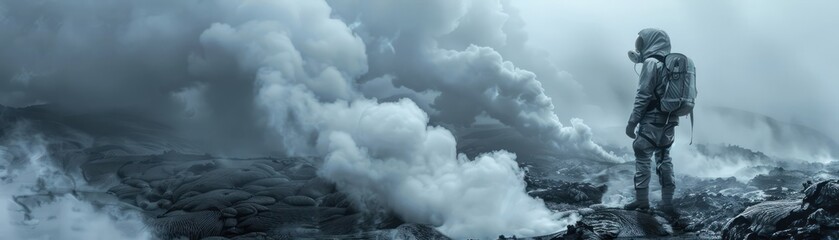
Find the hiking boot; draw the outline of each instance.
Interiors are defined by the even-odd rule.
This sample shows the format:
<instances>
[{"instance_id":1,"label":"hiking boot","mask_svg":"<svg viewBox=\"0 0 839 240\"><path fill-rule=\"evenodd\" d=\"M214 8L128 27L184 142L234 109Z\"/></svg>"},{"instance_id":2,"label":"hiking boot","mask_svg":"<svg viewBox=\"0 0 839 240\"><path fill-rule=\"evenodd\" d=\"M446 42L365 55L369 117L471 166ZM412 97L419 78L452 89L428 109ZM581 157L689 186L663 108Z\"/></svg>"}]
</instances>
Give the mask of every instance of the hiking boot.
<instances>
[{"instance_id":1,"label":"hiking boot","mask_svg":"<svg viewBox=\"0 0 839 240\"><path fill-rule=\"evenodd\" d=\"M659 210L668 217L670 218L677 219L680 217L680 214L672 204L668 205L667 204L663 204L659 206L658 209Z\"/></svg>"},{"instance_id":2,"label":"hiking boot","mask_svg":"<svg viewBox=\"0 0 839 240\"><path fill-rule=\"evenodd\" d=\"M648 201L642 201L636 200L624 206L624 209L627 210L648 211L650 210L650 206Z\"/></svg>"},{"instance_id":3,"label":"hiking boot","mask_svg":"<svg viewBox=\"0 0 839 240\"><path fill-rule=\"evenodd\" d=\"M675 208L672 201L675 189L671 187L667 187L661 189L662 196L662 200L661 205L657 208L661 211L666 215L674 219L679 219L679 213Z\"/></svg>"},{"instance_id":4,"label":"hiking boot","mask_svg":"<svg viewBox=\"0 0 839 240\"><path fill-rule=\"evenodd\" d=\"M675 231L682 232L687 226L687 220L683 219L680 214L673 205L665 205L663 204L659 206L658 205L657 210L660 211L666 221L667 221L671 224L671 228Z\"/></svg>"},{"instance_id":5,"label":"hiking boot","mask_svg":"<svg viewBox=\"0 0 839 240\"><path fill-rule=\"evenodd\" d=\"M625 211L626 210L633 210L648 211L650 208L649 200L648 195L649 194L648 189L644 188L646 189L636 189L636 196L635 201L632 202L624 206Z\"/></svg>"}]
</instances>

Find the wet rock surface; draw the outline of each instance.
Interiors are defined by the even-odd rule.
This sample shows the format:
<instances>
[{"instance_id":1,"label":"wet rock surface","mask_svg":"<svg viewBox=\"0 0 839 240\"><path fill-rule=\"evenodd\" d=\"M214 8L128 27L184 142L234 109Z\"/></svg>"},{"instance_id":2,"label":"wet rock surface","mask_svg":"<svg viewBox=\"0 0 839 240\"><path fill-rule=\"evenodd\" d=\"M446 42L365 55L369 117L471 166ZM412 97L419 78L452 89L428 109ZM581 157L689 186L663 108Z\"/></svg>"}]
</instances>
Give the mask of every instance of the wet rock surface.
<instances>
[{"instance_id":1,"label":"wet rock surface","mask_svg":"<svg viewBox=\"0 0 839 240\"><path fill-rule=\"evenodd\" d=\"M116 211L139 213L145 226L154 239L448 239L432 226L408 223L386 211L372 213L358 211L345 194L338 192L334 184L317 176L317 164L320 160L315 158L285 157L230 158L213 156L196 150L176 137L164 126L141 120L135 117L111 114L70 116L51 110L47 107L11 108L0 106L0 138L17 131L27 131L26 136L36 135L50 141L44 141L47 164L64 172L55 172L60 181L55 183L41 178L31 188L31 194L13 196L14 207L21 212L22 222L36 224L39 220L32 216L33 210L66 196ZM14 181L6 173L12 169L26 167L30 160L26 149L19 146L2 146L3 153L15 154L0 161L1 179L5 184Z\"/></svg>"},{"instance_id":2,"label":"wet rock surface","mask_svg":"<svg viewBox=\"0 0 839 240\"><path fill-rule=\"evenodd\" d=\"M804 191L804 199L769 201L751 206L728 222L722 232L723 239L836 239L839 235L839 194L839 180L828 180L809 184Z\"/></svg>"},{"instance_id":3,"label":"wet rock surface","mask_svg":"<svg viewBox=\"0 0 839 240\"><path fill-rule=\"evenodd\" d=\"M525 180L528 185L526 189L531 196L537 197L551 203L566 204L576 206L587 206L600 203L603 196L607 189L607 185L596 185L588 183L572 182L568 182L559 180L545 179L540 179L526 176Z\"/></svg>"},{"instance_id":4,"label":"wet rock surface","mask_svg":"<svg viewBox=\"0 0 839 240\"><path fill-rule=\"evenodd\" d=\"M391 214L370 215L355 208L347 195L338 191L335 185L317 176L318 159L289 157L225 158L188 150L187 144L180 144L159 127L136 122L112 123L114 119L96 121L80 117L62 119L45 112L10 109L0 117L0 136L16 121L26 118L50 140L47 151L67 176L77 176L92 189L79 190L73 184L48 186L37 185L33 194L16 196L13 200L28 222L31 210L66 194L98 206L113 206L142 214L146 227L161 239L448 239L432 226L408 223ZM752 162L768 162L748 168L749 178L701 178L678 175L675 205L682 215L673 217L655 209L660 191L658 183L651 183L651 199L654 209L649 212L628 211L617 208L631 199L634 164L597 162L565 156L560 159L548 150L536 148L527 138L505 130L479 130L459 136L458 151L470 155L505 147L492 145L515 139L522 140L509 149L517 153L520 166L528 170L525 179L528 193L543 200L550 209L561 212L560 216L577 219L575 223L552 234L529 238L536 239L631 239L646 238L671 239L838 239L839 224L839 163L796 162L789 164L743 148L733 147L736 156ZM96 138L78 138L74 134L91 132L91 124L97 125ZM700 148L707 156L724 157L710 148ZM12 162L4 168L14 168L20 162ZM17 146L8 146L12 154ZM628 149L614 149L625 154Z\"/></svg>"},{"instance_id":5,"label":"wet rock surface","mask_svg":"<svg viewBox=\"0 0 839 240\"><path fill-rule=\"evenodd\" d=\"M228 159L209 156L168 152L158 155L136 156L111 156L91 160L82 166L83 174L92 182L113 177L101 176L117 172L118 182L107 191L124 203L143 209L148 224L158 237L166 239L182 237L197 239L210 237L240 239L264 239L315 238L332 237L339 238L387 236L396 236L402 239L445 238L438 232L428 226L404 224L397 218L393 217L384 221L372 219L355 209L344 194L338 192L331 182L317 177L314 158L266 158Z\"/></svg>"},{"instance_id":6,"label":"wet rock surface","mask_svg":"<svg viewBox=\"0 0 839 240\"><path fill-rule=\"evenodd\" d=\"M573 212L580 215L580 220L566 229L550 235L540 236L532 239L644 239L648 238L665 239L745 239L754 237L758 239L822 239L834 236L834 227L839 215L832 211L834 199L829 198L835 188L824 188L826 195L814 194L817 185L832 186L821 182L835 177L837 171L835 164L817 164L787 165L768 167L759 165L745 170L759 173L750 178L699 178L682 175L677 178L677 190L674 202L679 213L678 217L669 215L656 209L660 199L660 189L654 181L650 186L652 210L648 212L627 211L619 208L632 198L632 177L634 166L626 163L604 164L600 163L586 165L581 161L571 167L586 173L579 175L585 182L575 182L565 177L554 177L554 172L570 171L560 166L540 165L545 163L531 162L522 164L529 169L527 182L529 193L533 196L542 198L550 208L559 211ZM803 212L798 210L804 202L811 204L816 202L825 207L811 209ZM603 197L597 201L582 196ZM764 159L761 154L751 154L757 159ZM597 171L597 165L606 165L603 170ZM628 183L623 185L615 185L615 183Z\"/></svg>"},{"instance_id":7,"label":"wet rock surface","mask_svg":"<svg viewBox=\"0 0 839 240\"><path fill-rule=\"evenodd\" d=\"M671 233L665 227L667 222L653 214L643 212L617 209L599 209L591 212L583 214L583 219L579 221L576 225L570 228L567 236L588 236L591 232L600 238L635 237L656 236L665 236Z\"/></svg>"},{"instance_id":8,"label":"wet rock surface","mask_svg":"<svg viewBox=\"0 0 839 240\"><path fill-rule=\"evenodd\" d=\"M805 183L806 188L794 194L785 195L779 200L764 200L767 196L747 198L750 194L729 194L706 192L685 194L675 199L680 215L676 217L654 209L650 211L638 211L609 208L596 204L591 207L576 210L581 219L566 229L555 234L537 237L532 239L629 239L646 238L669 239L836 239L839 235L839 179ZM747 186L746 190L754 189L754 186ZM727 180L716 178L715 182ZM729 188L721 192L730 192ZM773 199L778 196L768 196Z\"/></svg>"}]
</instances>

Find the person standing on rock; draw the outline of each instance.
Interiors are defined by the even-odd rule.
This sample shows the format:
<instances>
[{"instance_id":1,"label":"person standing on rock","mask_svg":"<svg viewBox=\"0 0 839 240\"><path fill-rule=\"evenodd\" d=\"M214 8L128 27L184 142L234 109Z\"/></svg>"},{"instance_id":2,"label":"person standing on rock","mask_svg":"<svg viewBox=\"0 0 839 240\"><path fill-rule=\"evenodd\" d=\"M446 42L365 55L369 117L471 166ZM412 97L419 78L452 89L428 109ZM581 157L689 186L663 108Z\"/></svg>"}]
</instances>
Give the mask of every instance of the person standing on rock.
<instances>
[{"instance_id":1,"label":"person standing on rock","mask_svg":"<svg viewBox=\"0 0 839 240\"><path fill-rule=\"evenodd\" d=\"M673 203L675 184L672 160L670 156L670 149L674 141L675 128L679 123L679 117L690 114L692 127L694 98L696 94L695 85L695 71L692 61L684 55L677 53L671 53L671 46L668 34L664 30L648 28L640 31L635 43L635 50L629 52L629 57L635 64L642 63L642 69L639 75L639 83L633 109L626 127L626 133L629 137L634 139L633 144L636 166L636 172L634 178L634 186L636 193L635 200L623 207L628 210L649 210L649 184L651 176L651 167L652 157L655 157L655 169L661 186L662 202L658 209L672 216L678 216Z\"/></svg>"}]
</instances>

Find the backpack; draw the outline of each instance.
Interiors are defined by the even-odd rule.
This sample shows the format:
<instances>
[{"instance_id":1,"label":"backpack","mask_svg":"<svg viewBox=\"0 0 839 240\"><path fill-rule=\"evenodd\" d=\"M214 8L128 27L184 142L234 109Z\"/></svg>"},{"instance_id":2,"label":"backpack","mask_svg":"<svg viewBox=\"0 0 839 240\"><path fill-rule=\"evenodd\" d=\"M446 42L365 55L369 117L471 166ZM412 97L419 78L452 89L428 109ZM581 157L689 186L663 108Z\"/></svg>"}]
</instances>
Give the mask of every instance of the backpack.
<instances>
[{"instance_id":1,"label":"backpack","mask_svg":"<svg viewBox=\"0 0 839 240\"><path fill-rule=\"evenodd\" d=\"M665 90L662 96L658 96L659 103L658 106L659 111L668 113L668 120L670 116L679 117L689 115L691 120L691 145L693 138L693 130L694 120L693 111L695 104L695 99L697 94L695 66L692 60L683 54L679 53L671 53L666 56L653 56L664 64L664 78L661 84L665 84Z\"/></svg>"}]
</instances>

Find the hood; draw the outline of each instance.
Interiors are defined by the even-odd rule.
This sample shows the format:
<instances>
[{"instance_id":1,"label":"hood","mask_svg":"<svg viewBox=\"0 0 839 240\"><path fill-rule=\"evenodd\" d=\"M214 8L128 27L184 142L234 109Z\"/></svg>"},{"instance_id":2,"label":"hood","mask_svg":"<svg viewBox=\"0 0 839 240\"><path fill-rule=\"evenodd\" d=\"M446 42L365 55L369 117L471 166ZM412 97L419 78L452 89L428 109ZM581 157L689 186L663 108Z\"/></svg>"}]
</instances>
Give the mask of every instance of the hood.
<instances>
[{"instance_id":1,"label":"hood","mask_svg":"<svg viewBox=\"0 0 839 240\"><path fill-rule=\"evenodd\" d=\"M665 56L670 53L671 48L670 41L668 34L664 31L659 29L652 28L648 28L640 31L638 34L643 40L643 48L639 51L643 60L653 55L658 55Z\"/></svg>"}]
</instances>

